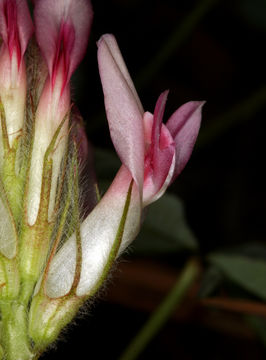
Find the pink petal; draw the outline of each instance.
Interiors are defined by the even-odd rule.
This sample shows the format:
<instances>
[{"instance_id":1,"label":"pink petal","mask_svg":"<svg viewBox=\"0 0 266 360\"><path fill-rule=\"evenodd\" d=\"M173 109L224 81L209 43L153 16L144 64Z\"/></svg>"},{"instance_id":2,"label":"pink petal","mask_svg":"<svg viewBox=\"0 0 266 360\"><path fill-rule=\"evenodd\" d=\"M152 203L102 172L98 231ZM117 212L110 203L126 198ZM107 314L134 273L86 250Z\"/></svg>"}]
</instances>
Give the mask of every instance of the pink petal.
<instances>
[{"instance_id":1,"label":"pink petal","mask_svg":"<svg viewBox=\"0 0 266 360\"><path fill-rule=\"evenodd\" d=\"M18 65L20 65L21 58L22 58L24 54L29 40L33 32L33 26L26 0L0 0L0 34L5 44L9 48L10 57L12 57L13 51L17 51Z\"/></svg>"},{"instance_id":2,"label":"pink petal","mask_svg":"<svg viewBox=\"0 0 266 360\"><path fill-rule=\"evenodd\" d=\"M163 193L167 187L171 179L173 171L173 165L172 167L175 151L174 140L166 127L162 122L165 105L168 93L168 91L161 94L156 104L154 116L152 118L149 113L145 113L144 117L145 127L145 138L146 144L150 144L146 151L145 158L145 168L144 183L143 200L145 206L159 198Z\"/></svg>"},{"instance_id":3,"label":"pink petal","mask_svg":"<svg viewBox=\"0 0 266 360\"><path fill-rule=\"evenodd\" d=\"M99 41L99 42L104 40L104 41L108 47L111 54L119 69L127 83L132 92L139 107L140 112L142 113L144 112L143 107L139 98L133 82L126 66L123 58L115 38L112 34L104 34Z\"/></svg>"},{"instance_id":4,"label":"pink petal","mask_svg":"<svg viewBox=\"0 0 266 360\"><path fill-rule=\"evenodd\" d=\"M98 41L98 61L101 80L104 94L105 106L112 140L118 154L123 164L127 166L139 188L141 193L143 183L144 165L144 140L143 117L143 111L140 107L138 97L136 99L136 91L128 73L122 57L114 38L110 35L105 35Z\"/></svg>"},{"instance_id":5,"label":"pink petal","mask_svg":"<svg viewBox=\"0 0 266 360\"><path fill-rule=\"evenodd\" d=\"M64 82L63 86L68 83L72 74L84 55L86 49L93 13L91 5L89 0L36 0L35 3L34 17L36 26L36 38L48 65L49 73L53 83L59 66L63 64L64 68Z\"/></svg>"},{"instance_id":6,"label":"pink petal","mask_svg":"<svg viewBox=\"0 0 266 360\"><path fill-rule=\"evenodd\" d=\"M173 177L173 180L179 175L185 166L189 159L191 155L199 130L201 122L201 111L205 101L193 101L186 103L176 110L176 111L169 119L166 125L170 132L174 140L175 144L175 169Z\"/></svg>"},{"instance_id":7,"label":"pink petal","mask_svg":"<svg viewBox=\"0 0 266 360\"><path fill-rule=\"evenodd\" d=\"M151 143L150 156L152 159L152 164L155 171L161 170L158 166L158 162L160 157L160 139L162 124L164 112L168 94L169 91L165 91L160 95L158 99L155 107L153 125L152 130Z\"/></svg>"},{"instance_id":8,"label":"pink petal","mask_svg":"<svg viewBox=\"0 0 266 360\"><path fill-rule=\"evenodd\" d=\"M151 151L153 171L154 182L159 190L165 181L167 177L169 170L171 166L172 160L174 153L173 140L168 138L168 133L165 137L162 127L162 123L165 106L168 94L169 91L164 91L160 96L157 101L155 108L154 115L154 122L153 122Z\"/></svg>"}]
</instances>

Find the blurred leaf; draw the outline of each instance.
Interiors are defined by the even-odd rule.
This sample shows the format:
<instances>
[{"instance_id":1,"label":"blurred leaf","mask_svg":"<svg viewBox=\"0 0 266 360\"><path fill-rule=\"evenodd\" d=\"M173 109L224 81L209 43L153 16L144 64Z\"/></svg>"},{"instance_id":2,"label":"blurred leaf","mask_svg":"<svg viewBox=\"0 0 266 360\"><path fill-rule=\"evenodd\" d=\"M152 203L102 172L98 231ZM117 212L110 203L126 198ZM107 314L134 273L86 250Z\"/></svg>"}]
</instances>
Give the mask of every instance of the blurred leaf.
<instances>
[{"instance_id":1,"label":"blurred leaf","mask_svg":"<svg viewBox=\"0 0 266 360\"><path fill-rule=\"evenodd\" d=\"M230 248L230 253L247 256L247 257L259 259L264 260L266 260L266 244L254 241L252 242L247 242Z\"/></svg>"},{"instance_id":2,"label":"blurred leaf","mask_svg":"<svg viewBox=\"0 0 266 360\"><path fill-rule=\"evenodd\" d=\"M230 108L213 118L211 123L207 127L203 128L201 132L197 141L196 148L202 148L212 143L219 137L233 128L240 125L243 126L243 121L248 120L265 107L266 99L266 86L264 85L254 90L243 99L242 99L236 103Z\"/></svg>"},{"instance_id":3,"label":"blurred leaf","mask_svg":"<svg viewBox=\"0 0 266 360\"><path fill-rule=\"evenodd\" d=\"M261 260L256 259L252 259L244 256L234 255L219 254L215 253L208 256L210 263L218 267L224 274L228 278L242 287L246 290L259 297L266 301L266 262Z\"/></svg>"},{"instance_id":4,"label":"blurred leaf","mask_svg":"<svg viewBox=\"0 0 266 360\"><path fill-rule=\"evenodd\" d=\"M215 290L220 284L223 279L223 275L220 269L215 266L210 266L205 272L202 279L201 284L201 286L197 295L201 298L207 297L211 295L212 295Z\"/></svg>"},{"instance_id":5,"label":"blurred leaf","mask_svg":"<svg viewBox=\"0 0 266 360\"><path fill-rule=\"evenodd\" d=\"M149 206L146 217L139 235L133 245L134 248L137 253L146 254L153 254L170 253L185 250L195 251L198 247L196 239L186 223L183 204L180 199L171 194L165 194L161 199Z\"/></svg>"},{"instance_id":6,"label":"blurred leaf","mask_svg":"<svg viewBox=\"0 0 266 360\"><path fill-rule=\"evenodd\" d=\"M262 30L266 31L266 4L265 0L238 0L238 8L247 21L258 28Z\"/></svg>"},{"instance_id":7,"label":"blurred leaf","mask_svg":"<svg viewBox=\"0 0 266 360\"><path fill-rule=\"evenodd\" d=\"M246 316L245 319L250 326L252 327L256 334L266 348L266 319L258 316Z\"/></svg>"}]
</instances>

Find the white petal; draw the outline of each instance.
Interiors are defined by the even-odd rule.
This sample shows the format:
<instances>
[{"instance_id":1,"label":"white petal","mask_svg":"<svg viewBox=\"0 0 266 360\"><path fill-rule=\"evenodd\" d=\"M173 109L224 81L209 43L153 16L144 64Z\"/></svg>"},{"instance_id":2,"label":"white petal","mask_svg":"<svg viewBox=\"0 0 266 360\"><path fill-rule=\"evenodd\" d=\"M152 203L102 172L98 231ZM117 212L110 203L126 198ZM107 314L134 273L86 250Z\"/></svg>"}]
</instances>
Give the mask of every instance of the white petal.
<instances>
[{"instance_id":1,"label":"white petal","mask_svg":"<svg viewBox=\"0 0 266 360\"><path fill-rule=\"evenodd\" d=\"M110 188L100 202L89 215L81 225L82 251L82 265L80 282L77 289L77 295L80 296L90 293L100 280L103 272L109 260L111 251L116 239L117 234L127 198L128 191L132 178L126 167L122 166ZM73 235L61 249L52 261L46 285L46 291L47 295L54 298L65 295L71 288L75 274L76 248L75 238ZM133 185L129 208L127 215L122 239L117 256L134 240L139 230L141 213L141 209L137 187Z\"/></svg>"}]
</instances>

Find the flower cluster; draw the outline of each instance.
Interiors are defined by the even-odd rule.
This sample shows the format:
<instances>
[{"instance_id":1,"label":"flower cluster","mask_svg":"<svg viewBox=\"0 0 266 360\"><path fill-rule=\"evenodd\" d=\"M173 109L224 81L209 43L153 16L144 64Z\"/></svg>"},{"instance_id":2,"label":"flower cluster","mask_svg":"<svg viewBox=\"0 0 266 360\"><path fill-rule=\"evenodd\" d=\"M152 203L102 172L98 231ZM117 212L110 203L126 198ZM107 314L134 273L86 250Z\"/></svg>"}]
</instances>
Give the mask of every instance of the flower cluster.
<instances>
[{"instance_id":1,"label":"flower cluster","mask_svg":"<svg viewBox=\"0 0 266 360\"><path fill-rule=\"evenodd\" d=\"M111 138L122 164L110 187L85 218L80 209L79 174L80 157L87 157L88 145L80 117L71 105L70 88L71 76L81 60L85 52L93 15L90 0L34 0L34 19L32 20L25 0L0 0L0 121L0 307L2 318L0 333L0 357L12 360L36 358L58 335L61 330L73 317L81 305L99 289L106 277L114 261L134 239L139 231L143 209L162 195L170 184L181 172L189 159L200 127L202 102L189 102L180 107L164 125L163 116L168 91L163 92L156 103L154 114L144 111L114 36L109 34L102 36L98 42L98 62Z\"/></svg>"}]
</instances>

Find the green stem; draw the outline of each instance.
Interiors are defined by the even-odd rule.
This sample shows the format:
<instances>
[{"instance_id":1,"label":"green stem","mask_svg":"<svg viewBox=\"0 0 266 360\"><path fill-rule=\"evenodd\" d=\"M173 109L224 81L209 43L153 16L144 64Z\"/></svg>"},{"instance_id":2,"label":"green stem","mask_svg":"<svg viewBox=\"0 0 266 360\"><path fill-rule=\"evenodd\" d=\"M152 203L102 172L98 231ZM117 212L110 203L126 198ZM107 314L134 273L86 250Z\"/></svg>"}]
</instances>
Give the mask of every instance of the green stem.
<instances>
[{"instance_id":1,"label":"green stem","mask_svg":"<svg viewBox=\"0 0 266 360\"><path fill-rule=\"evenodd\" d=\"M1 345L3 346L3 350L6 355L6 360L31 360L33 355L30 349L30 341L27 335L27 311L23 305L14 301L1 301L0 305L2 313Z\"/></svg>"},{"instance_id":2,"label":"green stem","mask_svg":"<svg viewBox=\"0 0 266 360\"><path fill-rule=\"evenodd\" d=\"M175 309L180 305L192 283L194 282L197 276L199 271L198 264L193 260L189 260L185 266L176 283L172 289L163 301L151 316L143 327L126 349L119 359L120 360L132 360L137 359L139 355L145 348L151 340L159 331L166 322Z\"/></svg>"}]
</instances>

